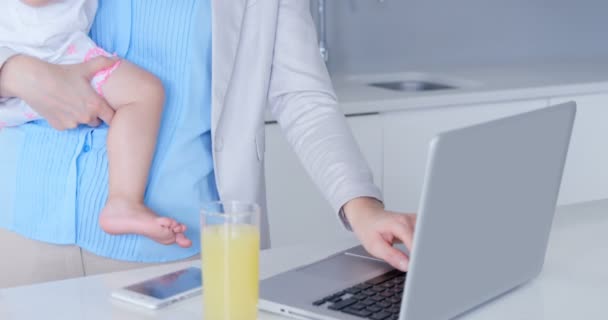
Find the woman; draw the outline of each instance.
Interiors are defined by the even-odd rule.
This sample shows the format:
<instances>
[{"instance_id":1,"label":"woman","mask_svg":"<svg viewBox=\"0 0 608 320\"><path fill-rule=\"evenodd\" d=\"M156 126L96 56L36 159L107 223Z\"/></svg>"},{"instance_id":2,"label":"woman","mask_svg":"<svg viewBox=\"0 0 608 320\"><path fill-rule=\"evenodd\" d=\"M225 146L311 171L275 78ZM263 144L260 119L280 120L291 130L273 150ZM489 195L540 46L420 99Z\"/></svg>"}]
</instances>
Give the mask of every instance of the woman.
<instances>
[{"instance_id":1,"label":"woman","mask_svg":"<svg viewBox=\"0 0 608 320\"><path fill-rule=\"evenodd\" d=\"M189 228L185 235L191 239L199 238L198 207L200 202L221 199L236 199L264 204L263 158L264 150L264 112L267 104L310 174L347 226L352 228L368 251L400 269L407 269L408 258L390 245L398 238L410 248L415 216L386 212L380 201L380 194L338 108L327 72L316 47L316 35L306 0L193 0L175 1L153 0L101 0L91 35L98 45L146 69L161 79L166 91L166 103L155 157L146 194L146 204L157 213L183 222ZM110 236L99 229L97 217L107 197L106 127L99 119L109 122L108 105L88 85L88 77L113 62L103 58L72 66L53 65L0 48L0 97L23 99L46 119L54 119L52 127L44 120L0 131L0 251L3 255L2 274L9 275L0 286L6 286L92 274L190 258L200 251L196 240L191 248L161 245L144 237L132 235ZM269 247L267 221L262 220L263 247Z\"/></svg>"}]
</instances>

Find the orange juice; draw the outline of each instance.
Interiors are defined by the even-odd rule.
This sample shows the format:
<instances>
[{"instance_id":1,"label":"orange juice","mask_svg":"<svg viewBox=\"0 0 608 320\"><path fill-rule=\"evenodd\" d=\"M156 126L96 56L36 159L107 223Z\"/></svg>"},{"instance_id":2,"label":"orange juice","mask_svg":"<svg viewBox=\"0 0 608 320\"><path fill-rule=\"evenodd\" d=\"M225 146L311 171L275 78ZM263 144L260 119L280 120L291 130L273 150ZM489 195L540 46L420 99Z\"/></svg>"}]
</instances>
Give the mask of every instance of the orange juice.
<instances>
[{"instance_id":1,"label":"orange juice","mask_svg":"<svg viewBox=\"0 0 608 320\"><path fill-rule=\"evenodd\" d=\"M202 260L204 299L204 320L256 320L259 289L259 247L260 237L258 227L250 225L226 224L205 226L202 231Z\"/></svg>"}]
</instances>

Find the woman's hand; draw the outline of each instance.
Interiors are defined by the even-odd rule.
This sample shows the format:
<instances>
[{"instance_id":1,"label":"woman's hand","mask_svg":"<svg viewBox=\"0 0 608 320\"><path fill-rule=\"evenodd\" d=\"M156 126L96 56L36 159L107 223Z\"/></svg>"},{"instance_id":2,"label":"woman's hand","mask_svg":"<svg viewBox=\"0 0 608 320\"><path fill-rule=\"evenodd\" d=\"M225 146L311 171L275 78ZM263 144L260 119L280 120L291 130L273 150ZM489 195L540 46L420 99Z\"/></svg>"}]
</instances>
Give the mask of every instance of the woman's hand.
<instances>
[{"instance_id":1,"label":"woman's hand","mask_svg":"<svg viewBox=\"0 0 608 320\"><path fill-rule=\"evenodd\" d=\"M358 198L350 201L344 206L344 212L354 232L365 248L369 253L385 261L394 267L403 271L407 271L409 263L409 257L399 250L391 246L397 242L403 242L407 248L411 251L416 220L416 215L412 214L402 214L386 211L380 202L371 198Z\"/></svg>"},{"instance_id":2,"label":"woman's hand","mask_svg":"<svg viewBox=\"0 0 608 320\"><path fill-rule=\"evenodd\" d=\"M98 57L84 63L71 65L59 65L48 63L38 59L21 55L8 59L0 71L0 96L7 97L17 97L23 100L44 118L56 129L61 130L74 128L81 124L89 125L94 127L100 125L100 119L110 125L115 112L106 101L96 93L90 84L92 77L100 70L112 66L116 61L105 57Z\"/></svg>"}]
</instances>

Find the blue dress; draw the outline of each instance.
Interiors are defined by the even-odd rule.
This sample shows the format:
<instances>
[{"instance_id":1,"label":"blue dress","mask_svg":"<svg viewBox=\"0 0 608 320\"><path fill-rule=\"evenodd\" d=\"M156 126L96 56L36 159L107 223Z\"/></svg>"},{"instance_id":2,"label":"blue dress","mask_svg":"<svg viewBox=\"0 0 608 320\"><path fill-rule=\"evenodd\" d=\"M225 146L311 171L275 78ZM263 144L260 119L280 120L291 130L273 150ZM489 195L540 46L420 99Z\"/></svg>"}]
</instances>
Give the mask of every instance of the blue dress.
<instances>
[{"instance_id":1,"label":"blue dress","mask_svg":"<svg viewBox=\"0 0 608 320\"><path fill-rule=\"evenodd\" d=\"M112 52L153 73L162 80L166 93L166 102L155 156L152 166L145 200L147 205L160 215L172 217L188 226L186 234L193 242L193 246L186 250L175 245L164 246L144 237L133 235L112 236L103 232L98 225L98 216L105 203L108 187L106 143L107 127L93 128L85 126L63 132L55 131L43 120L0 131L0 227L14 231L26 237L51 243L77 245L97 255L120 260L143 262L163 262L181 259L197 254L200 250L199 203L218 199L214 177L211 147L210 116L211 96L211 0L101 0L91 35L94 41L108 52ZM134 91L133 95L146 93Z\"/></svg>"}]
</instances>

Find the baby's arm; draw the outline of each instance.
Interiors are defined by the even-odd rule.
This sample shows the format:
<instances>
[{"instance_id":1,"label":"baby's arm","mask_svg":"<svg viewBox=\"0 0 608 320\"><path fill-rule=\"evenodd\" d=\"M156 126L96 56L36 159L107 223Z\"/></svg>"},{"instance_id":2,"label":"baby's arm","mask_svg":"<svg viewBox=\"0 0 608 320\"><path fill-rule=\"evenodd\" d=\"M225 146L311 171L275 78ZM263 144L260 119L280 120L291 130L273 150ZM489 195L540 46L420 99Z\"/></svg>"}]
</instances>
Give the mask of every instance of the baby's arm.
<instances>
[{"instance_id":1,"label":"baby's arm","mask_svg":"<svg viewBox=\"0 0 608 320\"><path fill-rule=\"evenodd\" d=\"M49 4L52 2L57 1L55 0L20 0L25 4L34 7L41 7Z\"/></svg>"}]
</instances>

